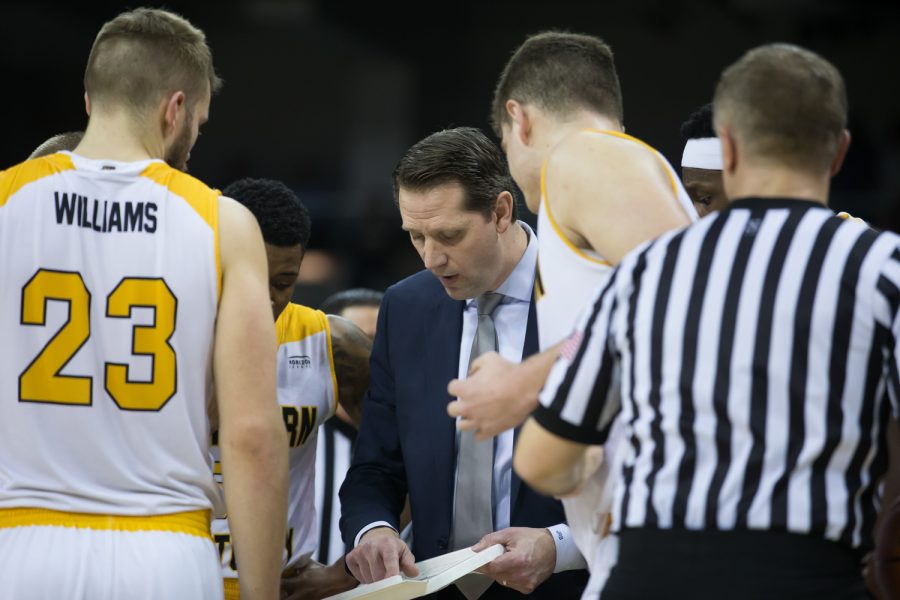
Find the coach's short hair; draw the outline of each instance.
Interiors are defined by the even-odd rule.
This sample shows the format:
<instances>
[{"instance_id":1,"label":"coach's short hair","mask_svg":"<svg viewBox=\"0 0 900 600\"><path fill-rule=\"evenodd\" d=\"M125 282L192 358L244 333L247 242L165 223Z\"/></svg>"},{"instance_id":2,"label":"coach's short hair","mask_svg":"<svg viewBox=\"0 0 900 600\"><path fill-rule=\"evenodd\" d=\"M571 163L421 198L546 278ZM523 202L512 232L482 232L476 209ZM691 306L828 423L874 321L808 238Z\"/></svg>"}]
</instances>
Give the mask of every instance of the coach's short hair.
<instances>
[{"instance_id":1,"label":"coach's short hair","mask_svg":"<svg viewBox=\"0 0 900 600\"><path fill-rule=\"evenodd\" d=\"M714 119L717 129L727 123L735 139L743 146L745 154L758 162L783 164L800 170L818 172L828 168L836 156L847 121L848 104L844 81L838 70L824 58L804 48L787 44L769 44L752 49L723 72L716 88L714 99Z\"/></svg>"},{"instance_id":2,"label":"coach's short hair","mask_svg":"<svg viewBox=\"0 0 900 600\"><path fill-rule=\"evenodd\" d=\"M72 131L54 135L39 145L31 154L28 158L32 159L50 155L63 151L71 151L75 149L81 141L84 135L84 131Z\"/></svg>"},{"instance_id":3,"label":"coach's short hair","mask_svg":"<svg viewBox=\"0 0 900 600\"><path fill-rule=\"evenodd\" d=\"M119 15L103 25L94 42L88 61L84 78L85 90L93 103L99 104L110 103L127 106L139 112L156 105L163 96L179 90L183 91L192 103L208 89L213 94L223 85L213 68L211 52L206 42L205 34L180 15L165 10L146 8L138 8Z\"/></svg>"},{"instance_id":4,"label":"coach's short hair","mask_svg":"<svg viewBox=\"0 0 900 600\"><path fill-rule=\"evenodd\" d=\"M464 204L466 210L482 213L488 219L496 205L497 198L504 190L513 195L512 210L512 220L516 219L518 214L512 179L503 153L498 146L477 128L461 127L436 132L423 139L410 148L397 164L392 176L395 203L399 201L400 188L416 192L427 191L448 183L458 183L465 192Z\"/></svg>"},{"instance_id":5,"label":"coach's short hair","mask_svg":"<svg viewBox=\"0 0 900 600\"><path fill-rule=\"evenodd\" d=\"M491 121L496 134L501 137L501 125L510 123L505 104L510 99L534 105L559 117L565 117L578 110L589 110L619 121L623 121L623 105L619 81L611 48L598 37L565 32L549 31L530 36L514 53L504 68L496 86L493 99Z\"/></svg>"}]
</instances>

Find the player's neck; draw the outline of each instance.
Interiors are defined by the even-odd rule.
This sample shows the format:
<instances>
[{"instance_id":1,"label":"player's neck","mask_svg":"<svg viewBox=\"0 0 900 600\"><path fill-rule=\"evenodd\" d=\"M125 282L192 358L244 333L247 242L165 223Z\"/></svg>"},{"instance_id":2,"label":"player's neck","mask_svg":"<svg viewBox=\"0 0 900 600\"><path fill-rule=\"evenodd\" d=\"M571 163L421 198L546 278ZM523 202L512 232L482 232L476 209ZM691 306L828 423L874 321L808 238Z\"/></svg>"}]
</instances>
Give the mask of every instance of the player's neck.
<instances>
[{"instance_id":1,"label":"player's neck","mask_svg":"<svg viewBox=\"0 0 900 600\"><path fill-rule=\"evenodd\" d=\"M795 198L815 201L827 206L830 184L830 177L826 174L818 176L798 172L791 168L773 166L747 169L728 178L727 191L729 198L734 199L745 197Z\"/></svg>"},{"instance_id":2,"label":"player's neck","mask_svg":"<svg viewBox=\"0 0 900 600\"><path fill-rule=\"evenodd\" d=\"M123 112L99 114L95 112L91 117L83 139L73 152L86 158L131 162L156 158L160 159L164 158L165 148L161 135L155 136L147 134L132 118Z\"/></svg>"},{"instance_id":3,"label":"player's neck","mask_svg":"<svg viewBox=\"0 0 900 600\"><path fill-rule=\"evenodd\" d=\"M587 130L593 130L622 132L625 128L616 120L590 111L580 111L564 119L555 119L549 123L544 135L547 149L551 151L563 140L574 134Z\"/></svg>"}]
</instances>

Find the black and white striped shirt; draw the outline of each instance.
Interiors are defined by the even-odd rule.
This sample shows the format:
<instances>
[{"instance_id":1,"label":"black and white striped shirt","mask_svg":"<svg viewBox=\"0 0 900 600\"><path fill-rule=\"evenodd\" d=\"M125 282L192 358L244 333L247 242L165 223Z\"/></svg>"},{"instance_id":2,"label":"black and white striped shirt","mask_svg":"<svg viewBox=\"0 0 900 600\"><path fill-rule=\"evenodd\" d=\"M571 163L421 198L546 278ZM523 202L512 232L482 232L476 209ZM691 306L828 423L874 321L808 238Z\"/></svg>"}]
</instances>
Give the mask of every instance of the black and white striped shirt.
<instances>
[{"instance_id":1,"label":"black and white striped shirt","mask_svg":"<svg viewBox=\"0 0 900 600\"><path fill-rule=\"evenodd\" d=\"M546 385L534 418L547 430L581 443L602 443L614 418L622 419L627 434L612 467L617 475L613 529L645 527L716 530L749 529L786 531L820 536L855 547L869 548L879 499L878 485L887 467L885 427L889 417L898 415L900 344L900 237L838 218L823 205L808 201L752 198L735 201L730 208L679 231L670 232L630 253L611 276L569 340Z\"/></svg>"},{"instance_id":2,"label":"black and white striped shirt","mask_svg":"<svg viewBox=\"0 0 900 600\"><path fill-rule=\"evenodd\" d=\"M350 466L352 457L352 446L356 438L356 430L337 416L333 416L320 427L316 458L316 487L315 506L319 521L319 542L315 557L318 562L328 565L332 564L346 553L339 527L339 521L341 512L338 492Z\"/></svg>"}]
</instances>

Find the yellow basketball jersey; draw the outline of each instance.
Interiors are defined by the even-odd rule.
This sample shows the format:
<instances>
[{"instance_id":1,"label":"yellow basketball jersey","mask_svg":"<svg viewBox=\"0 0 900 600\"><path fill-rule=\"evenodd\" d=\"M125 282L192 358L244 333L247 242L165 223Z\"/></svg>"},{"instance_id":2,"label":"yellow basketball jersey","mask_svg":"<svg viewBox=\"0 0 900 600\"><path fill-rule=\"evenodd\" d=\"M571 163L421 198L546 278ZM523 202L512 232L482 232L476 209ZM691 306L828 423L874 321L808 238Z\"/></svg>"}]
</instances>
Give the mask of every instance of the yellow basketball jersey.
<instances>
[{"instance_id":1,"label":"yellow basketball jersey","mask_svg":"<svg viewBox=\"0 0 900 600\"><path fill-rule=\"evenodd\" d=\"M275 323L278 343L277 364L277 396L282 412L289 442L289 479L288 528L283 567L287 569L301 563L315 550L318 540L318 521L315 508L315 470L318 427L334 414L338 398L330 331L326 316L323 312L290 302ZM224 578L236 578L238 566L234 559L227 519L215 519L213 523L213 534L219 548ZM213 452L218 461L218 446L213 446Z\"/></svg>"},{"instance_id":2,"label":"yellow basketball jersey","mask_svg":"<svg viewBox=\"0 0 900 600\"><path fill-rule=\"evenodd\" d=\"M62 511L124 515L150 515L221 507L221 495L209 471L207 400L211 384L211 351L219 294L218 192L158 160L123 162L86 159L68 152L28 161L0 173L0 403L0 508L35 507Z\"/></svg>"}]
</instances>

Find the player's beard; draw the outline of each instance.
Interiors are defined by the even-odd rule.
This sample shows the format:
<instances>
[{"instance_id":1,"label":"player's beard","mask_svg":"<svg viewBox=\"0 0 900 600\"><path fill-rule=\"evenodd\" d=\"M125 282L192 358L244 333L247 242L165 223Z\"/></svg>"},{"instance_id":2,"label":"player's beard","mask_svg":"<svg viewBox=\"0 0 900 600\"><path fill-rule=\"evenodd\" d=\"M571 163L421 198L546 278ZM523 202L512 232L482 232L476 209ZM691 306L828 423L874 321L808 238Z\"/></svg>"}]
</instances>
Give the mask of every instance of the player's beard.
<instances>
[{"instance_id":1,"label":"player's beard","mask_svg":"<svg viewBox=\"0 0 900 600\"><path fill-rule=\"evenodd\" d=\"M165 159L168 164L173 167L184 172L188 171L187 161L191 150L191 137L193 114L189 111L183 127L166 154Z\"/></svg>"}]
</instances>

